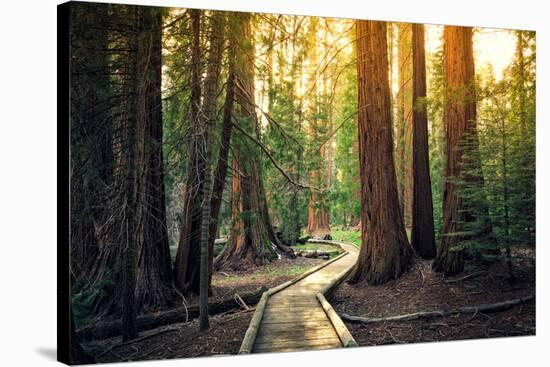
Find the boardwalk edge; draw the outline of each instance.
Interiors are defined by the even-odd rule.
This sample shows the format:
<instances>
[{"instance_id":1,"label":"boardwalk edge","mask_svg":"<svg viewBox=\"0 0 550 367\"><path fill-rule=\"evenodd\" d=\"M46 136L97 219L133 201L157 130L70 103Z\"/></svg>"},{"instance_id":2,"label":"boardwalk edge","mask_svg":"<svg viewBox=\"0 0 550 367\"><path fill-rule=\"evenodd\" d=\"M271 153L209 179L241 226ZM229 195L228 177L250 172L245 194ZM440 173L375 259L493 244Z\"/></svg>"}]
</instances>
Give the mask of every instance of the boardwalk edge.
<instances>
[{"instance_id":1,"label":"boardwalk edge","mask_svg":"<svg viewBox=\"0 0 550 367\"><path fill-rule=\"evenodd\" d=\"M326 298L337 286L343 282L352 269L351 267L343 271L338 275L324 288L316 296L321 305L334 328L344 348L353 347L357 347L358 344L349 331L342 320L331 305ZM337 245L343 249L342 244L352 246L352 245L335 241L323 240L322 243Z\"/></svg>"},{"instance_id":2,"label":"boardwalk edge","mask_svg":"<svg viewBox=\"0 0 550 367\"><path fill-rule=\"evenodd\" d=\"M255 312L243 339L239 352L239 354L250 354L252 350L266 306L270 296L292 285L323 268L347 255L349 253L342 248L344 252L338 256L315 267L288 281L266 291L262 296L256 307ZM316 240L308 241L309 242L317 242ZM318 243L326 243L324 241Z\"/></svg>"}]
</instances>

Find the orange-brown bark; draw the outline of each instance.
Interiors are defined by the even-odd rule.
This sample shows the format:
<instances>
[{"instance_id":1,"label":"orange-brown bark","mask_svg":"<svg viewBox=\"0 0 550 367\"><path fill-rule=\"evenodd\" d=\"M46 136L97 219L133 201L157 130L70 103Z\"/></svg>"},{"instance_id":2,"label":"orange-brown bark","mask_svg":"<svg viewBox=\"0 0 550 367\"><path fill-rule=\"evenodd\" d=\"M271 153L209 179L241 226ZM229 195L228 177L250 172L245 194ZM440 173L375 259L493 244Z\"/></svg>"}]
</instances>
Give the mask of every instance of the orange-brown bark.
<instances>
[{"instance_id":1,"label":"orange-brown bark","mask_svg":"<svg viewBox=\"0 0 550 367\"><path fill-rule=\"evenodd\" d=\"M380 284L399 277L408 267L412 250L408 242L399 205L393 153L391 106L388 79L388 69L386 23L377 21L356 21L357 35L358 115L358 134L361 183L361 200L362 244L359 256L350 276L350 282L355 283L365 280L370 284Z\"/></svg>"}]
</instances>

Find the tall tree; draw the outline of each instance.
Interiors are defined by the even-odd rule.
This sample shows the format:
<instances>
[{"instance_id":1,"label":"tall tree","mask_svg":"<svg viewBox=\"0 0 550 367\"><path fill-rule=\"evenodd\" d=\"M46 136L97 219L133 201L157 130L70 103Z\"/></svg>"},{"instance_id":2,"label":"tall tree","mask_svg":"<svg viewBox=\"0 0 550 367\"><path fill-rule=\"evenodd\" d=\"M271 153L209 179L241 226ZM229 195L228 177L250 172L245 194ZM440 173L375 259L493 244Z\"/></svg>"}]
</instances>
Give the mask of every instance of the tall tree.
<instances>
[{"instance_id":1,"label":"tall tree","mask_svg":"<svg viewBox=\"0 0 550 367\"><path fill-rule=\"evenodd\" d=\"M411 42L412 38L412 24L408 23L397 23L398 34L397 45L397 59L398 63L397 68L398 76L396 112L396 153L398 189L401 208L403 215L405 227L410 229L412 222L412 204L413 190L412 155L413 145L412 147L413 127L412 123L413 109L413 73L412 46Z\"/></svg>"},{"instance_id":2,"label":"tall tree","mask_svg":"<svg viewBox=\"0 0 550 367\"><path fill-rule=\"evenodd\" d=\"M231 230L227 245L215 260L215 267L219 269L225 267L237 268L248 265L261 265L277 257L273 247L280 246L271 225L267 208L260 163L256 157L260 156L259 147L248 137L259 137L260 132L255 110L256 106L254 96L254 44L252 40L252 19L250 14L239 14L236 21L235 34L240 43L235 64L235 100L236 104L234 124L243 132L239 141L233 141L232 181L231 202L231 217L232 223Z\"/></svg>"},{"instance_id":3,"label":"tall tree","mask_svg":"<svg viewBox=\"0 0 550 367\"><path fill-rule=\"evenodd\" d=\"M201 10L191 9L189 14L191 22L191 29L192 35L190 48L191 54L191 84L190 107L188 119L189 123L187 173L184 196L184 208L181 223L178 248L174 265L174 284L185 293L200 294L200 265L201 215L201 208L204 180L205 164L202 153L204 149L204 141L201 132L201 42L200 38L201 30Z\"/></svg>"},{"instance_id":4,"label":"tall tree","mask_svg":"<svg viewBox=\"0 0 550 367\"><path fill-rule=\"evenodd\" d=\"M321 146L320 151L316 146L317 142L321 140L324 135L324 128L319 120L320 110L320 101L316 73L319 69L317 43L318 19L313 17L310 19L309 40L310 52L309 56L310 64L309 86L308 87L310 95L309 106L309 134L312 144L310 156L312 162L309 175L310 186L319 190L315 189L311 190L308 204L307 233L314 237L323 238L330 233L329 215L323 188L327 185L325 177L326 173L325 165L326 145Z\"/></svg>"},{"instance_id":5,"label":"tall tree","mask_svg":"<svg viewBox=\"0 0 550 367\"><path fill-rule=\"evenodd\" d=\"M350 276L350 283L356 283L365 279L369 284L381 284L389 280L397 278L406 270L410 260L411 250L407 238L399 205L393 155L392 126L388 77L388 66L386 28L386 23L377 21L356 21L357 41L358 115L358 130L361 183L361 197L362 245L359 256Z\"/></svg>"},{"instance_id":6,"label":"tall tree","mask_svg":"<svg viewBox=\"0 0 550 367\"><path fill-rule=\"evenodd\" d=\"M412 24L413 79L413 100L414 104L413 119L413 183L412 222L411 245L421 257L429 259L435 257L436 251L434 229L432 196L430 174L428 139L428 127L426 97L426 74L424 40L424 26L420 24Z\"/></svg>"},{"instance_id":7,"label":"tall tree","mask_svg":"<svg viewBox=\"0 0 550 367\"><path fill-rule=\"evenodd\" d=\"M476 122L476 104L472 34L472 27L445 26L444 39L446 94L444 117L446 141L446 153L445 184L443 196L443 216L442 239L433 264L434 270L450 275L463 271L464 253L464 245L474 238L483 238L491 233L491 224L488 217L488 208L483 195L483 178L479 153L479 143ZM477 191L478 195L468 195L473 191Z\"/></svg>"},{"instance_id":8,"label":"tall tree","mask_svg":"<svg viewBox=\"0 0 550 367\"><path fill-rule=\"evenodd\" d=\"M114 56L111 67L115 72L117 95L116 128L113 135L113 148L114 156L113 179L109 187L109 218L99 229L101 244L99 253L90 272L90 277L98 290L95 311L97 315L123 317L124 330L123 337L128 340L136 336L135 317L137 313L153 311L172 305L176 295L173 291L167 237L164 196L162 152L161 67L161 9L130 6L116 6L115 33L128 26L136 30L129 35L124 32L114 35L118 42L111 47L117 50L125 50Z\"/></svg>"},{"instance_id":9,"label":"tall tree","mask_svg":"<svg viewBox=\"0 0 550 367\"><path fill-rule=\"evenodd\" d=\"M108 6L103 4L82 4L70 8L70 47L72 59L71 64L71 142L70 168L71 229L70 233L71 253L71 272L75 277L74 292L87 285L87 275L99 251L99 239L97 235L97 229L106 218L105 191L112 178L113 155L112 146L113 120L111 116L113 91L110 85L108 65Z\"/></svg>"},{"instance_id":10,"label":"tall tree","mask_svg":"<svg viewBox=\"0 0 550 367\"><path fill-rule=\"evenodd\" d=\"M233 127L232 123L235 94L235 66L236 50L238 45L238 41L234 35L234 23L231 27L228 57L228 73L226 85L226 93L223 110L222 128L220 138L220 146L218 156L218 164L215 171L211 200L211 218L209 240L209 258L210 268L209 273L212 274L213 266L213 253L215 237L219 228L220 216L220 212L227 173L229 165L229 158L230 144Z\"/></svg>"},{"instance_id":11,"label":"tall tree","mask_svg":"<svg viewBox=\"0 0 550 367\"><path fill-rule=\"evenodd\" d=\"M210 267L209 243L211 212L212 180L211 166L211 145L213 141L213 134L217 112L217 97L219 78L221 66L221 59L224 39L223 34L223 13L217 11L211 18L212 23L211 27L210 48L207 63L207 72L205 80L204 107L202 134L204 141L204 174L203 172L204 181L202 189L201 218L201 229L200 246L201 250L200 265L200 330L206 330L209 326L208 313L208 300L210 277Z\"/></svg>"},{"instance_id":12,"label":"tall tree","mask_svg":"<svg viewBox=\"0 0 550 367\"><path fill-rule=\"evenodd\" d=\"M138 270L136 288L136 300L142 311L153 311L174 301L175 294L172 285L172 275L166 218L163 151L162 147L163 127L161 86L162 52L162 9L152 7L139 10L139 36L137 48L137 65L138 81L137 104L138 174L136 185L138 186L138 206L136 214L137 250Z\"/></svg>"}]
</instances>

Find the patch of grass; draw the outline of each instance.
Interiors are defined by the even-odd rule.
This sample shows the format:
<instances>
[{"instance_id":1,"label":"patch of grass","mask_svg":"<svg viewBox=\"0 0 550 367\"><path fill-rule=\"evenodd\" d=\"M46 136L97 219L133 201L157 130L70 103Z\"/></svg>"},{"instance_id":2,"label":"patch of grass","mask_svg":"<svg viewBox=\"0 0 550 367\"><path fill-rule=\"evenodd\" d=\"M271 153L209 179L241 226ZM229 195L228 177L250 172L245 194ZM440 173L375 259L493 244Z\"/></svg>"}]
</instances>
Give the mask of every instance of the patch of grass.
<instances>
[{"instance_id":1,"label":"patch of grass","mask_svg":"<svg viewBox=\"0 0 550 367\"><path fill-rule=\"evenodd\" d=\"M346 230L333 228L331 231L331 235L333 240L352 244L359 248L360 248L361 244L361 231Z\"/></svg>"},{"instance_id":2,"label":"patch of grass","mask_svg":"<svg viewBox=\"0 0 550 367\"><path fill-rule=\"evenodd\" d=\"M307 264L309 265L295 265L287 267L270 267L266 268L264 274L271 277L278 276L290 276L300 274L312 268L314 265Z\"/></svg>"},{"instance_id":3,"label":"patch of grass","mask_svg":"<svg viewBox=\"0 0 550 367\"><path fill-rule=\"evenodd\" d=\"M302 265L295 265L280 267L282 266L266 266L258 268L252 275L246 276L253 280L265 278L272 278L284 276L292 276L300 274L312 268L315 264L304 264ZM230 274L220 279L224 283L231 283L244 277L240 274Z\"/></svg>"},{"instance_id":4,"label":"patch of grass","mask_svg":"<svg viewBox=\"0 0 550 367\"><path fill-rule=\"evenodd\" d=\"M331 233L333 240L337 241L346 242L354 245L359 248L361 247L361 231L345 230L340 228L336 229L332 228ZM411 239L411 230L406 228L406 233L410 242Z\"/></svg>"},{"instance_id":5,"label":"patch of grass","mask_svg":"<svg viewBox=\"0 0 550 367\"><path fill-rule=\"evenodd\" d=\"M296 250L311 251L315 251L328 252L332 252L336 251L339 252L339 249L335 246L330 245L326 244L310 243L304 243L306 244L301 244L293 246L291 247Z\"/></svg>"}]
</instances>

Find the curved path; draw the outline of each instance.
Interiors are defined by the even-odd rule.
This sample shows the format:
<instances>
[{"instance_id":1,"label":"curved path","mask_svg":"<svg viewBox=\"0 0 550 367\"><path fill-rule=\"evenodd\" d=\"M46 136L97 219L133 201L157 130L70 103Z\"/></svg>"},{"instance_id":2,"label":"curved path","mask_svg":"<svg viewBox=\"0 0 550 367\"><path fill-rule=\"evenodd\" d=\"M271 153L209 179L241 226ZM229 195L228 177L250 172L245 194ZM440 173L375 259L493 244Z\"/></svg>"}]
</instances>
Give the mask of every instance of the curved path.
<instances>
[{"instance_id":1,"label":"curved path","mask_svg":"<svg viewBox=\"0 0 550 367\"><path fill-rule=\"evenodd\" d=\"M340 274L344 271L349 270L356 262L358 249L352 245L340 244L348 254L335 261L295 283L270 296L266 305L251 353L279 352L290 351L322 349L338 348L343 346L335 329L316 296Z\"/></svg>"}]
</instances>

